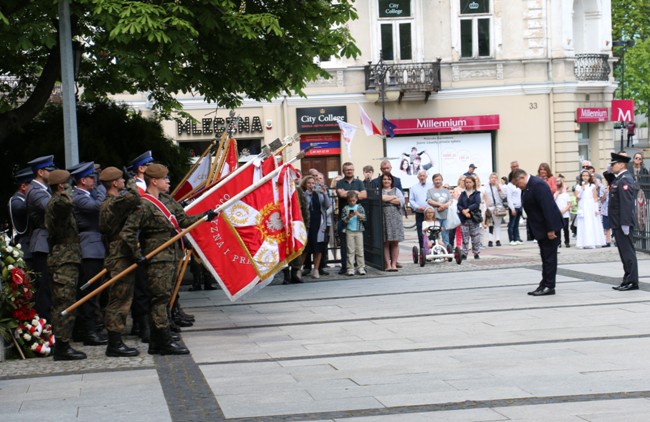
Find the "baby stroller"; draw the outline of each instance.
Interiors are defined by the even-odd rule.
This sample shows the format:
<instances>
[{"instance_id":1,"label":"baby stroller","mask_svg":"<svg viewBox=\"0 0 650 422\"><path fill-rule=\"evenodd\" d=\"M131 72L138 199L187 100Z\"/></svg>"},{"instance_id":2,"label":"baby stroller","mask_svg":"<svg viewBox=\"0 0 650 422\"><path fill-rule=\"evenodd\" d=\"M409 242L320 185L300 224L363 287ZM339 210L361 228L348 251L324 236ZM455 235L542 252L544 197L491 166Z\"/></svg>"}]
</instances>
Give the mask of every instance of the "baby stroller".
<instances>
[{"instance_id":1,"label":"baby stroller","mask_svg":"<svg viewBox=\"0 0 650 422\"><path fill-rule=\"evenodd\" d=\"M425 229L423 234L429 239L424 239L423 243L424 247L419 249L415 245L412 250L413 256L413 262L423 267L427 261L432 262L442 262L455 260L459 266L462 262L462 255L459 247L453 248L449 245L444 245L441 238L441 233L442 229L438 220L434 224Z\"/></svg>"}]
</instances>

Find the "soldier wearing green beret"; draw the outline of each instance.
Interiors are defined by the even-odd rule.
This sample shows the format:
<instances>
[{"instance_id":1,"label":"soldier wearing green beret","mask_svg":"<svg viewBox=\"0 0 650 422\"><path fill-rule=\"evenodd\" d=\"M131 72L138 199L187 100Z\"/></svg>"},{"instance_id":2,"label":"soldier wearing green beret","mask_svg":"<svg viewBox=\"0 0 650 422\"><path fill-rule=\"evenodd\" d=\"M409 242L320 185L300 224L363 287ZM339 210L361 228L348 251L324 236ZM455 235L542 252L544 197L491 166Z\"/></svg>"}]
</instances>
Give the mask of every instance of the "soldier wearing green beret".
<instances>
[{"instance_id":1,"label":"soldier wearing green beret","mask_svg":"<svg viewBox=\"0 0 650 422\"><path fill-rule=\"evenodd\" d=\"M45 209L45 227L48 233L48 242L50 246L50 251L47 261L48 268L52 281L52 321L53 333L57 336L53 354L54 360L77 360L86 358L86 354L72 348L69 343L71 337L75 318L74 314L60 315L69 303L75 300L81 260L81 252L78 228L73 213L73 205L69 182L70 174L67 170L54 170L49 174L48 183L53 195Z\"/></svg>"}]
</instances>

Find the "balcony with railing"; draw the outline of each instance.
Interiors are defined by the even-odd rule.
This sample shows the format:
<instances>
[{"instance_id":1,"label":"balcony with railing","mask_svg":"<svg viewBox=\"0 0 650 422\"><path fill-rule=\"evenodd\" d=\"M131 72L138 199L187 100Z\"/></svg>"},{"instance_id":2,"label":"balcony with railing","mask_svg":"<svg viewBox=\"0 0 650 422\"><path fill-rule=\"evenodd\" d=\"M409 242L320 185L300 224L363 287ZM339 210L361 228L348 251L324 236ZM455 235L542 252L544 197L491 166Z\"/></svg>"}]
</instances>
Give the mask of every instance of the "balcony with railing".
<instances>
[{"instance_id":1,"label":"balcony with railing","mask_svg":"<svg viewBox=\"0 0 650 422\"><path fill-rule=\"evenodd\" d=\"M575 54L574 71L575 76L578 81L608 81L611 70L609 63L610 56L606 54Z\"/></svg>"},{"instance_id":2,"label":"balcony with railing","mask_svg":"<svg viewBox=\"0 0 650 422\"><path fill-rule=\"evenodd\" d=\"M426 103L431 94L439 91L441 87L440 64L441 60L439 59L435 62L430 62L401 64L391 64L383 62L375 64L369 63L365 68L365 84L366 92L379 92L382 88L382 80L384 83L384 89L392 91L400 91L399 100L408 92L422 92Z\"/></svg>"}]
</instances>

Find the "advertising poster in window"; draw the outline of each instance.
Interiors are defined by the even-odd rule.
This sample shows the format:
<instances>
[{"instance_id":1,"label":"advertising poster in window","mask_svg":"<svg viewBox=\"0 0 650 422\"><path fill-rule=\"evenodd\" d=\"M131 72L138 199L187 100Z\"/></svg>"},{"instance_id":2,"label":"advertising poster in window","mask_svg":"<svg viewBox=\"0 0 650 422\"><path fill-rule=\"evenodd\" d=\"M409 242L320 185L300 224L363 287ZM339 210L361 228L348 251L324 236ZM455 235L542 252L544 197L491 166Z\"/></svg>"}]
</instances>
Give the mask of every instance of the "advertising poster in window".
<instances>
[{"instance_id":1,"label":"advertising poster in window","mask_svg":"<svg viewBox=\"0 0 650 422\"><path fill-rule=\"evenodd\" d=\"M474 171L480 178L483 185L492 171L492 148L491 133L479 133L461 134L453 134L418 136L403 136L387 140L387 154L392 165L393 175L399 177L404 188L409 188L417 182L417 174L419 170L425 170L428 174L428 178L430 182L432 174L441 173L443 177L443 182L452 186L456 185L459 177L467 171L470 164L474 164L478 168Z\"/></svg>"}]
</instances>

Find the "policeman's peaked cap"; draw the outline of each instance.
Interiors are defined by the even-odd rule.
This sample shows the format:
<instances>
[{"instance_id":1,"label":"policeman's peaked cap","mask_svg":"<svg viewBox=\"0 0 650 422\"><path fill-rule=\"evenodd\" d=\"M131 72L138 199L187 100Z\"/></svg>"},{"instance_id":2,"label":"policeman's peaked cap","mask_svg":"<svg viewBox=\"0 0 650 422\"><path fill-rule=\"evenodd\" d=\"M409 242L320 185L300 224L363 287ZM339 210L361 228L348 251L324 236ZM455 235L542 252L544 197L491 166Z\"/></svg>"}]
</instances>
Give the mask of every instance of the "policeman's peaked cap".
<instances>
[{"instance_id":1,"label":"policeman's peaked cap","mask_svg":"<svg viewBox=\"0 0 650 422\"><path fill-rule=\"evenodd\" d=\"M24 183L30 183L32 179L33 181L34 175L34 173L31 167L27 167L18 171L14 176L17 183L21 184Z\"/></svg>"},{"instance_id":2,"label":"policeman's peaked cap","mask_svg":"<svg viewBox=\"0 0 650 422\"><path fill-rule=\"evenodd\" d=\"M56 170L54 163L54 155L48 155L46 156L38 157L28 162L28 164L32 170L34 174L40 169L44 169L50 171Z\"/></svg>"},{"instance_id":3,"label":"policeman's peaked cap","mask_svg":"<svg viewBox=\"0 0 650 422\"><path fill-rule=\"evenodd\" d=\"M154 160L152 154L151 150L149 150L140 155L134 159L129 163L129 167L131 171L133 171L137 170L137 167L144 165Z\"/></svg>"},{"instance_id":4,"label":"policeman's peaked cap","mask_svg":"<svg viewBox=\"0 0 650 422\"><path fill-rule=\"evenodd\" d=\"M81 163L73 170L69 170L71 174L77 181L82 178L90 176L95 173L94 162L90 161L92 162L87 162Z\"/></svg>"},{"instance_id":5,"label":"policeman's peaked cap","mask_svg":"<svg viewBox=\"0 0 650 422\"><path fill-rule=\"evenodd\" d=\"M619 163L628 163L631 161L631 157L625 155L614 153L612 152L611 154L610 152L611 158L610 164Z\"/></svg>"}]
</instances>

